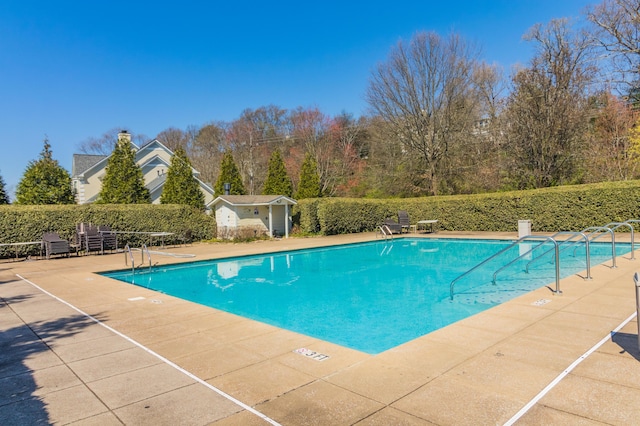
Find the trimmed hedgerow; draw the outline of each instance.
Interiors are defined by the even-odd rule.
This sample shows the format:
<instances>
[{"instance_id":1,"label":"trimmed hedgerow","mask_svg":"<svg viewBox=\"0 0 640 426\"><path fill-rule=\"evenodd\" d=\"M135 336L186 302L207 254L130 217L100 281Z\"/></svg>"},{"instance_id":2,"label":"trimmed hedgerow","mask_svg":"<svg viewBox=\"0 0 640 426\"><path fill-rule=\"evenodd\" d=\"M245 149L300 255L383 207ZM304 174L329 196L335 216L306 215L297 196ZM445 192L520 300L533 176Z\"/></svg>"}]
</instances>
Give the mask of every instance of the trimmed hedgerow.
<instances>
[{"instance_id":1,"label":"trimmed hedgerow","mask_svg":"<svg viewBox=\"0 0 640 426\"><path fill-rule=\"evenodd\" d=\"M517 231L518 220L527 219L532 221L532 230L538 232L577 231L592 226L601 226L608 223L640 218L640 180L547 188L534 190L471 195L444 196L398 199L367 199L321 198L300 200L296 208L300 213L300 227L302 232L315 232L327 235L359 232L375 230L386 217L397 218L398 210L407 210L412 223L425 219L438 219L438 229L453 231Z\"/></svg>"},{"instance_id":2,"label":"trimmed hedgerow","mask_svg":"<svg viewBox=\"0 0 640 426\"><path fill-rule=\"evenodd\" d=\"M177 238L189 229L193 240L204 240L214 238L216 233L215 219L196 208L184 205L166 205L132 204L122 205L110 204L89 204L87 205L36 205L32 206L6 205L0 206L0 243L14 243L40 240L44 232L57 232L62 238L72 240L75 234L76 224L83 222L98 225L109 225L114 231L155 232L173 232ZM132 234L123 234L118 237L120 246L129 243L136 247L148 242L148 236ZM40 251L35 246L20 248L21 254L33 254ZM14 256L14 248L0 250L0 257Z\"/></svg>"},{"instance_id":3,"label":"trimmed hedgerow","mask_svg":"<svg viewBox=\"0 0 640 426\"><path fill-rule=\"evenodd\" d=\"M299 224L302 231L306 233L319 233L321 229L318 217L317 207L321 200L317 198L311 198L298 201L298 204L293 207L293 222Z\"/></svg>"}]
</instances>

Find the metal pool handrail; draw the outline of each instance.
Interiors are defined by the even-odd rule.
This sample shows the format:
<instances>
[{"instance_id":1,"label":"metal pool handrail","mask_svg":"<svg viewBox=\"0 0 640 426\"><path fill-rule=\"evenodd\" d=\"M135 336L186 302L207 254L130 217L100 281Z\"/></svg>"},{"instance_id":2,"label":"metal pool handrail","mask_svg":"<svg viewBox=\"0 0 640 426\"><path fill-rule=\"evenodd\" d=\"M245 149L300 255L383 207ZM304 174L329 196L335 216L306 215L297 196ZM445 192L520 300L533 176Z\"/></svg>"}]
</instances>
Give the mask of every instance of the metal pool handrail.
<instances>
[{"instance_id":1,"label":"metal pool handrail","mask_svg":"<svg viewBox=\"0 0 640 426\"><path fill-rule=\"evenodd\" d=\"M590 236L596 234L596 232L607 232L611 235L612 251L612 268L617 268L616 261L615 237L614 231L610 227L590 227L583 230L583 232L592 231L588 235ZM593 241L605 234L600 234L590 239Z\"/></svg>"},{"instance_id":2,"label":"metal pool handrail","mask_svg":"<svg viewBox=\"0 0 640 426\"><path fill-rule=\"evenodd\" d=\"M603 226L610 228L613 232L617 229L622 226L627 226L630 228L631 246L631 259L629 260L635 260L634 251L634 228L632 224L631 225L632 220L629 220L625 222L613 222Z\"/></svg>"},{"instance_id":3,"label":"metal pool handrail","mask_svg":"<svg viewBox=\"0 0 640 426\"><path fill-rule=\"evenodd\" d=\"M385 239L385 240L389 238L392 240L394 239L393 234L393 233L390 228L386 225L383 225L379 226L379 231Z\"/></svg>"},{"instance_id":4,"label":"metal pool handrail","mask_svg":"<svg viewBox=\"0 0 640 426\"><path fill-rule=\"evenodd\" d=\"M587 235L583 232L561 231L552 235L552 238L556 239L555 238L560 235L571 235L571 237L580 236L584 239L586 251L585 255L586 267L586 280L591 280L590 265L590 254L589 239ZM553 249L550 249L537 257L528 262L525 269L528 274L530 265ZM560 242L559 245L562 246L565 244L569 244L574 245L578 243L578 241L574 241L570 238ZM570 248L570 246L564 247L560 251ZM574 252L575 255L575 249Z\"/></svg>"},{"instance_id":5,"label":"metal pool handrail","mask_svg":"<svg viewBox=\"0 0 640 426\"><path fill-rule=\"evenodd\" d=\"M636 223L640 223L640 220L636 219L630 219L624 222L627 223L632 224ZM636 251L634 249L633 230L633 224L632 227L632 235L631 248L632 252Z\"/></svg>"},{"instance_id":6,"label":"metal pool handrail","mask_svg":"<svg viewBox=\"0 0 640 426\"><path fill-rule=\"evenodd\" d=\"M143 244L141 248L141 265L144 264L144 260L145 252L147 253L147 257L149 262L149 271L153 270L152 269L152 261L150 253L146 245L147 244Z\"/></svg>"},{"instance_id":7,"label":"metal pool handrail","mask_svg":"<svg viewBox=\"0 0 640 426\"><path fill-rule=\"evenodd\" d=\"M555 247L556 271L556 291L551 290L556 294L561 294L559 286L559 254L557 241L548 236L540 236L528 235L520 238L507 247L501 250L483 261L469 270L459 276L452 281L450 285L450 299L453 300L455 283L460 279L482 266L491 260L495 258L522 242L528 240L545 240L553 242Z\"/></svg>"},{"instance_id":8,"label":"metal pool handrail","mask_svg":"<svg viewBox=\"0 0 640 426\"><path fill-rule=\"evenodd\" d=\"M129 257L131 260L132 274L135 274L135 266L134 259L131 248L130 248L129 244L126 244L124 248L125 258L125 265L128 265L128 260L127 255L128 253Z\"/></svg>"}]
</instances>

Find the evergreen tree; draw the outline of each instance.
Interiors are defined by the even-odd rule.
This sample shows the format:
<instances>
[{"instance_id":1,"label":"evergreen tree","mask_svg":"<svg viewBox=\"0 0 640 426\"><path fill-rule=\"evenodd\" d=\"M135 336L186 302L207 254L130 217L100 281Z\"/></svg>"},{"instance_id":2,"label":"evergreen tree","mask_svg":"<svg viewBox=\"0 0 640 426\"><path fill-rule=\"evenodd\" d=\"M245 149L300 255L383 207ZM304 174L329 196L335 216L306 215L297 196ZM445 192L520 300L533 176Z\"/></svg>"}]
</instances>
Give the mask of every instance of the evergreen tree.
<instances>
[{"instance_id":1,"label":"evergreen tree","mask_svg":"<svg viewBox=\"0 0 640 426\"><path fill-rule=\"evenodd\" d=\"M232 155L231 151L227 150L223 156L220 173L215 185L214 189L217 195L224 195L224 184L228 182L231 186L230 191L230 195L245 195L246 193L241 176Z\"/></svg>"},{"instance_id":2,"label":"evergreen tree","mask_svg":"<svg viewBox=\"0 0 640 426\"><path fill-rule=\"evenodd\" d=\"M161 204L184 204L193 206L204 210L204 196L197 181L193 175L192 167L189 159L185 151L182 147L178 147L175 152L167 172L167 177L160 200Z\"/></svg>"},{"instance_id":3,"label":"evergreen tree","mask_svg":"<svg viewBox=\"0 0 640 426\"><path fill-rule=\"evenodd\" d=\"M320 181L317 169L317 164L314 158L308 153L307 153L301 167L299 187L296 196L297 199L312 198L320 197Z\"/></svg>"},{"instance_id":4,"label":"evergreen tree","mask_svg":"<svg viewBox=\"0 0 640 426\"><path fill-rule=\"evenodd\" d=\"M266 180L264 184L263 195L284 195L290 197L292 196L293 190L291 180L288 175L280 151L277 149L273 151L268 164L268 171Z\"/></svg>"},{"instance_id":5,"label":"evergreen tree","mask_svg":"<svg viewBox=\"0 0 640 426\"><path fill-rule=\"evenodd\" d=\"M52 153L48 139L45 137L43 149L38 160L30 162L21 179L16 190L16 204L71 204L75 203L75 199L71 184L71 178L68 172L59 165L58 161L52 158Z\"/></svg>"},{"instance_id":6,"label":"evergreen tree","mask_svg":"<svg viewBox=\"0 0 640 426\"><path fill-rule=\"evenodd\" d=\"M0 205L3 204L9 204L9 198L5 188L5 183L1 175L0 178Z\"/></svg>"},{"instance_id":7,"label":"evergreen tree","mask_svg":"<svg viewBox=\"0 0 640 426\"><path fill-rule=\"evenodd\" d=\"M113 152L107 161L106 172L102 182L102 187L99 197L99 202L103 203L124 204L137 204L150 203L150 195L149 190L145 187L142 171L135 161L135 153L128 138L121 138L117 142Z\"/></svg>"}]
</instances>

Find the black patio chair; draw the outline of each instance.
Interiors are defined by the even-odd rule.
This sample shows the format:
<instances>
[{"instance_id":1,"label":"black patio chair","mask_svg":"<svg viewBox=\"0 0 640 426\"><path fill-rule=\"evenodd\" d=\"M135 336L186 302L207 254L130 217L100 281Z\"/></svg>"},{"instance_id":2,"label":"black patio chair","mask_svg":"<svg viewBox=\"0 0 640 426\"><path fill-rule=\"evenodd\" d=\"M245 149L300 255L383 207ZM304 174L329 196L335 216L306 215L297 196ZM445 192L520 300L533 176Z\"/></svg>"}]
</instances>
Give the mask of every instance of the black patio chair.
<instances>
[{"instance_id":1,"label":"black patio chair","mask_svg":"<svg viewBox=\"0 0 640 426\"><path fill-rule=\"evenodd\" d=\"M390 219L389 217L384 220L383 225L388 227L391 233L395 234L399 234L402 233L402 226L397 222L391 218Z\"/></svg>"},{"instance_id":2,"label":"black patio chair","mask_svg":"<svg viewBox=\"0 0 640 426\"><path fill-rule=\"evenodd\" d=\"M407 232L407 234L410 230L411 225L409 216L407 211L398 211L398 221L401 226L401 232Z\"/></svg>"},{"instance_id":3,"label":"black patio chair","mask_svg":"<svg viewBox=\"0 0 640 426\"><path fill-rule=\"evenodd\" d=\"M70 250L69 242L67 240L61 239L57 233L53 232L48 232L43 234L42 240L42 244L46 254L46 258L49 259L51 255L64 255L69 256Z\"/></svg>"},{"instance_id":4,"label":"black patio chair","mask_svg":"<svg viewBox=\"0 0 640 426\"><path fill-rule=\"evenodd\" d=\"M110 227L106 225L101 225L97 227L102 239L102 249L103 251L107 250L112 251L117 250L117 237L116 233L112 231Z\"/></svg>"},{"instance_id":5,"label":"black patio chair","mask_svg":"<svg viewBox=\"0 0 640 426\"><path fill-rule=\"evenodd\" d=\"M85 227L84 237L85 239L85 250L89 253L93 251L99 251L103 254L103 247L102 238L96 226L89 226L91 225Z\"/></svg>"}]
</instances>

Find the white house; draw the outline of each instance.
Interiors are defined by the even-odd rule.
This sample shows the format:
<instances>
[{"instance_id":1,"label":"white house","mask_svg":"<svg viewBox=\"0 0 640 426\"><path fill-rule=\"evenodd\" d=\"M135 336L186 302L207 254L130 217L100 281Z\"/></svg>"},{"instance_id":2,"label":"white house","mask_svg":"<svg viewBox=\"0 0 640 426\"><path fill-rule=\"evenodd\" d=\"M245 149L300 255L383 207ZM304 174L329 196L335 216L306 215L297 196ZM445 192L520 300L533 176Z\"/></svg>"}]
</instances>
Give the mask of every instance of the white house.
<instances>
[{"instance_id":1,"label":"white house","mask_svg":"<svg viewBox=\"0 0 640 426\"><path fill-rule=\"evenodd\" d=\"M255 235L266 233L272 237L281 236L288 237L292 226L291 211L291 206L297 204L295 200L283 195L223 195L218 197L209 204L214 211L218 230L218 238L232 238L242 232L251 233Z\"/></svg>"},{"instance_id":2,"label":"white house","mask_svg":"<svg viewBox=\"0 0 640 426\"><path fill-rule=\"evenodd\" d=\"M142 170L145 186L149 189L152 203L159 204L167 173L173 155L172 151L156 139L140 148L131 142L130 134L124 131L118 134L118 138L128 140L132 145L135 152L135 162ZM96 201L102 188L102 180L105 175L109 156L101 155L94 155L74 154L72 166L72 184L76 194L76 201L79 205ZM201 181L197 170L192 169L195 178L199 184L200 188L204 195L206 206L214 200L214 189L209 185Z\"/></svg>"}]
</instances>

